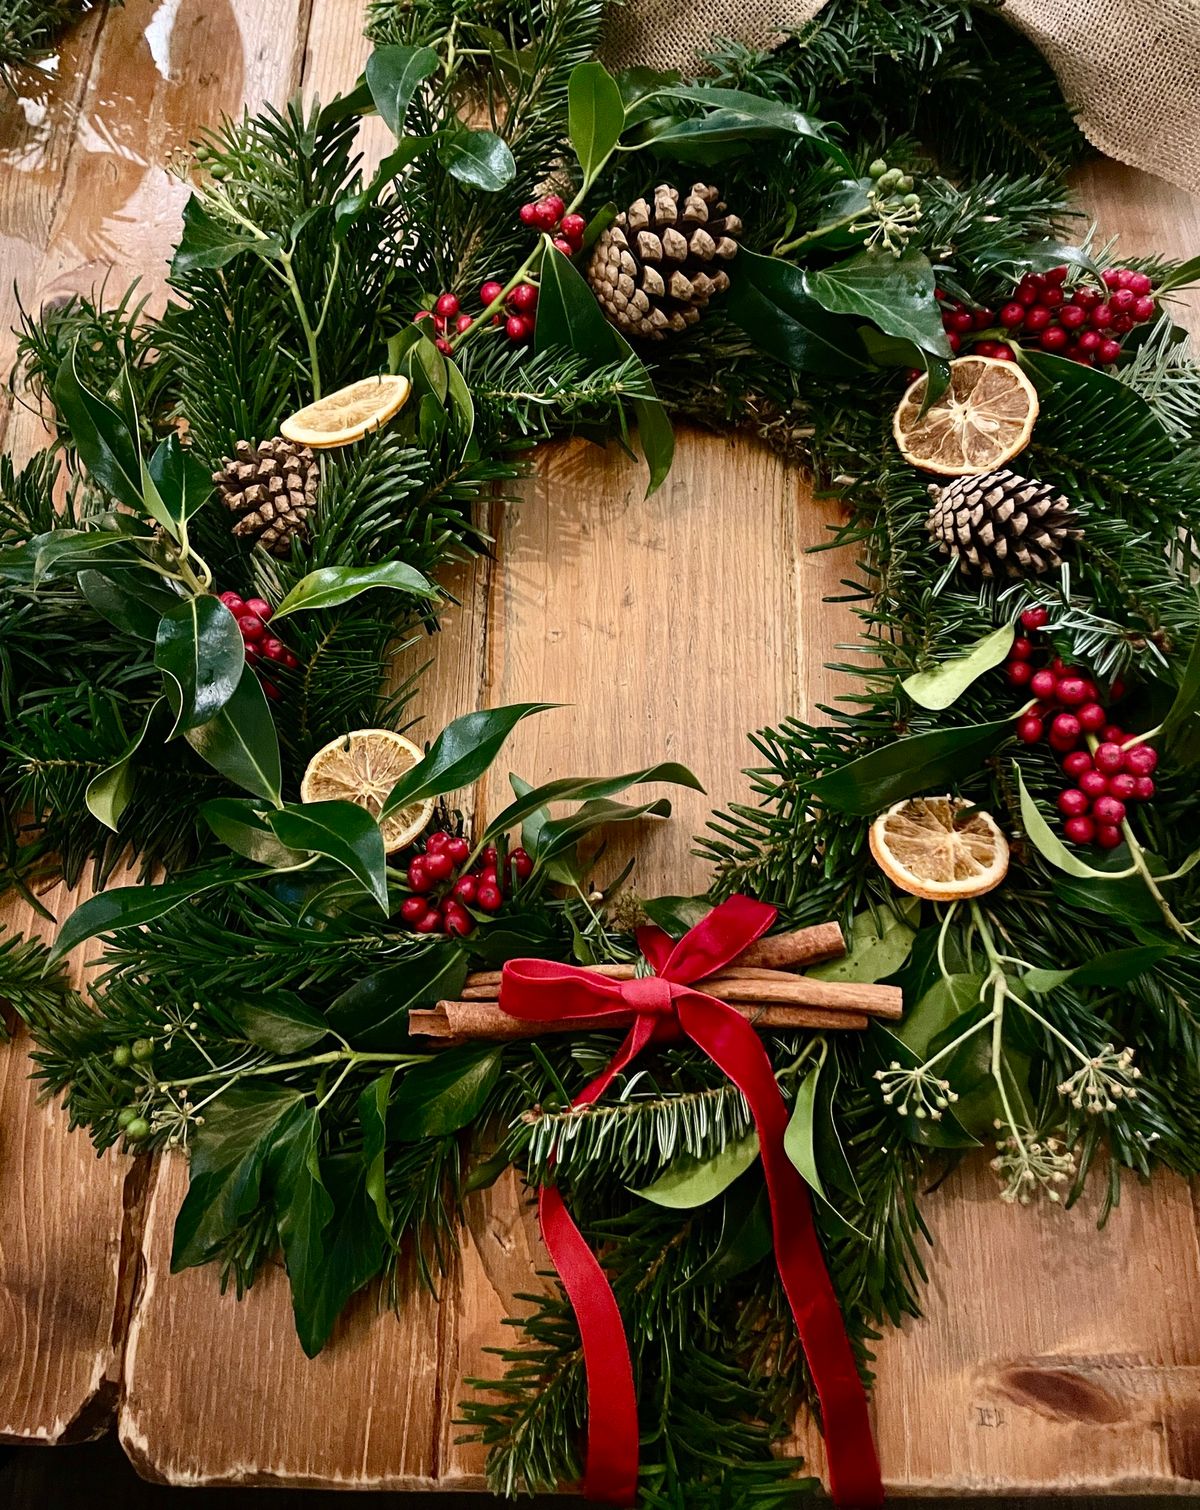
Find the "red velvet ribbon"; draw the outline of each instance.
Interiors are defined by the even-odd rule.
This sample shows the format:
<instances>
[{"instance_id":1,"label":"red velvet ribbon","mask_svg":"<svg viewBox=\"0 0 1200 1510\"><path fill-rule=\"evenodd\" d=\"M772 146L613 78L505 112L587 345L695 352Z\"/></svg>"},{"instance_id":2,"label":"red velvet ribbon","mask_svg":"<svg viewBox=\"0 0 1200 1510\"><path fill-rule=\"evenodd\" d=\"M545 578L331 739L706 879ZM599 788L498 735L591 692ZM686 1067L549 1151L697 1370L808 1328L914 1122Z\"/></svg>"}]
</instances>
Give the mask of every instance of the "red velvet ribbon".
<instances>
[{"instance_id":1,"label":"red velvet ribbon","mask_svg":"<svg viewBox=\"0 0 1200 1510\"><path fill-rule=\"evenodd\" d=\"M634 1021L610 1065L574 1100L574 1107L593 1103L650 1042L688 1037L707 1054L743 1092L755 1121L771 1210L777 1264L820 1401L832 1496L839 1505L864 1510L882 1503L882 1486L865 1395L815 1227L809 1190L783 1149L788 1116L766 1052L751 1024L729 1005L690 986L731 963L774 923L775 909L738 894L719 905L677 943L656 926L638 930L638 944L655 974L628 981L615 981L578 967L534 959L514 960L504 965L499 1000L502 1010L524 1020L558 1021L634 1012ZM538 1209L543 1239L575 1311L580 1330L587 1380L589 1411L585 1490L589 1498L626 1506L636 1499L639 1430L632 1364L620 1312L605 1273L571 1217L557 1187L544 1186L539 1190Z\"/></svg>"}]
</instances>

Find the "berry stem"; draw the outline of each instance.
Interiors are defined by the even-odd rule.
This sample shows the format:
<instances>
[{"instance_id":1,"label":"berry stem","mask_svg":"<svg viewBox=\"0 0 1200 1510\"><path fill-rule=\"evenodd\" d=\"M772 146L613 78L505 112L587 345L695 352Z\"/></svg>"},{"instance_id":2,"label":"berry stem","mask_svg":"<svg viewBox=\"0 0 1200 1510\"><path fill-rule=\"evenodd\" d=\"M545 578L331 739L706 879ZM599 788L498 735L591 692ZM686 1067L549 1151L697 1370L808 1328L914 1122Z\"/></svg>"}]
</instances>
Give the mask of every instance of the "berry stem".
<instances>
[{"instance_id":1,"label":"berry stem","mask_svg":"<svg viewBox=\"0 0 1200 1510\"><path fill-rule=\"evenodd\" d=\"M1150 870L1144 853L1133 832L1128 819L1123 819L1121 829L1129 847L1135 868L1158 908L1167 927L1178 936L1193 944L1200 944L1200 936L1192 931L1177 918L1159 887L1156 879Z\"/></svg>"}]
</instances>

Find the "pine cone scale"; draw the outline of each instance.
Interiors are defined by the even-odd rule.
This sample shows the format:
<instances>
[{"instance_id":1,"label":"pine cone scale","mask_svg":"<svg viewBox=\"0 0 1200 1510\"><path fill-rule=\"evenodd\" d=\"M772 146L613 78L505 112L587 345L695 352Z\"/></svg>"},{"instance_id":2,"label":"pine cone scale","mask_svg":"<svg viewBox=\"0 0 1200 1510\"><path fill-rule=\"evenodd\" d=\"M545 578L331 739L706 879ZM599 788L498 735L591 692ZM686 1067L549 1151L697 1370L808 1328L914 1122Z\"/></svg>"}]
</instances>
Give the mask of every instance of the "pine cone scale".
<instances>
[{"instance_id":1,"label":"pine cone scale","mask_svg":"<svg viewBox=\"0 0 1200 1510\"><path fill-rule=\"evenodd\" d=\"M238 538L253 539L276 556L289 556L292 538L306 538L309 518L315 507L319 472L312 450L277 436L254 446L248 441L237 441L234 458L224 458L221 470L213 473L213 481L224 505L239 516L231 531Z\"/></svg>"},{"instance_id":2,"label":"pine cone scale","mask_svg":"<svg viewBox=\"0 0 1200 1510\"><path fill-rule=\"evenodd\" d=\"M963 572L975 572L986 578L1033 576L1059 567L1069 544L1082 537L1077 514L1070 502L1047 483L1024 478L1004 468L984 475L962 477L945 486L934 484L928 490L934 502L926 527L943 555L957 559Z\"/></svg>"}]
</instances>

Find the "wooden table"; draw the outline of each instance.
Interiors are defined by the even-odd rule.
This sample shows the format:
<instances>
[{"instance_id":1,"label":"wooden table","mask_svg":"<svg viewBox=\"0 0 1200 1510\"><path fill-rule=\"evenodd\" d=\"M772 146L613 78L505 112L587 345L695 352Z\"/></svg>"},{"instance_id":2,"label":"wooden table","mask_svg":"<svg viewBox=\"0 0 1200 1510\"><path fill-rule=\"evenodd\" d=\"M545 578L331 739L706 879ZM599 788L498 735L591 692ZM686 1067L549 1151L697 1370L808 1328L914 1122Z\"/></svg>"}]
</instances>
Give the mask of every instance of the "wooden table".
<instances>
[{"instance_id":1,"label":"wooden table","mask_svg":"<svg viewBox=\"0 0 1200 1510\"><path fill-rule=\"evenodd\" d=\"M20 1040L0 1052L0 1439L60 1444L97 1434L115 1417L122 1443L141 1474L174 1484L279 1484L354 1488L479 1486L480 1453L457 1445L454 1419L464 1376L482 1371L514 1292L540 1284L528 1216L512 1183L473 1200L460 1269L442 1285L440 1305L416 1288L399 1318L359 1304L319 1360L306 1363L294 1339L283 1271L272 1269L244 1303L219 1297L212 1271L168 1275L169 1231L187 1179L182 1162L94 1155L56 1110L37 1105ZM637 836L642 891L700 889L705 871L689 849L710 808L745 795L746 731L792 712L806 715L836 690L822 662L850 624L822 601L849 565L831 554L805 555L833 519L796 474L753 444L687 434L668 485L647 503L641 473L623 458L579 444L546 449L518 505L495 514L496 559L465 571L422 696L427 730L477 705L547 698L572 706L520 726L511 764L535 781L567 769L618 771L672 756L694 765L709 792L679 797L674 820ZM936 1238L925 1317L880 1343L875 1413L886 1479L898 1493L1196 1492L1200 1486L1200 1258L1192 1196L1177 1179L1131 1186L1104 1232L1091 1208L1013 1210L1002 1203L981 1159L967 1164L925 1204ZM326 98L355 79L364 58L359 0L132 0L92 15L65 45L61 74L42 101L0 100L0 329L13 324L12 280L28 302L140 273L157 297L185 192L161 167L197 126L303 87ZM1107 162L1082 174L1082 195L1126 248L1193 254L1200 246L1197 200ZM20 409L0 416L9 448L26 452L41 441L36 420ZM9 902L4 916L16 928L36 928L30 908ZM480 811L503 799L495 776L473 796ZM816 1464L820 1444L800 1427Z\"/></svg>"}]
</instances>

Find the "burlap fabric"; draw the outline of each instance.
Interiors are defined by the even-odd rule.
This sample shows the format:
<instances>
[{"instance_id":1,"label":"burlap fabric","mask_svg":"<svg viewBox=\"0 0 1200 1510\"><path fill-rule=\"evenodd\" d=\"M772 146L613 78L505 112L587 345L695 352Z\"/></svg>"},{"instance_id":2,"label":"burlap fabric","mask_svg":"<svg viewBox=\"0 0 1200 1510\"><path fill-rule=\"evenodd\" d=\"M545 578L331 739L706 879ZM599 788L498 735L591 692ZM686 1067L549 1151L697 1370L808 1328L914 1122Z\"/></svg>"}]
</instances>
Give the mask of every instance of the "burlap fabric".
<instances>
[{"instance_id":1,"label":"burlap fabric","mask_svg":"<svg viewBox=\"0 0 1200 1510\"><path fill-rule=\"evenodd\" d=\"M1103 153L1193 190L1200 184L1200 0L1009 0L1002 13L1038 45L1054 69L1088 139ZM614 65L688 69L715 35L765 47L781 40L783 29L796 29L819 12L825 0L621 0L613 6L609 23L609 59Z\"/></svg>"}]
</instances>

